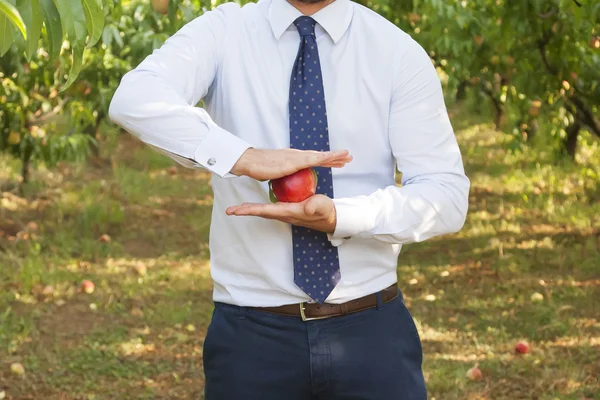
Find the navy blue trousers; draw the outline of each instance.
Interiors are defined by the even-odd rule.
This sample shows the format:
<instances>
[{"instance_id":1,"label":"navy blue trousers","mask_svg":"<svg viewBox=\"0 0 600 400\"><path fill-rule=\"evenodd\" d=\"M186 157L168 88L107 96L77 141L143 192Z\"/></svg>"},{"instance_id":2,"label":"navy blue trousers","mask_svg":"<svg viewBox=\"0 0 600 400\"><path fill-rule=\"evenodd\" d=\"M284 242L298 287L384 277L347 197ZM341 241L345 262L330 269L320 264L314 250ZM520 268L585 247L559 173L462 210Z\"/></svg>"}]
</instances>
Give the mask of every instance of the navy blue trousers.
<instances>
[{"instance_id":1,"label":"navy blue trousers","mask_svg":"<svg viewBox=\"0 0 600 400\"><path fill-rule=\"evenodd\" d=\"M205 400L427 400L427 395L422 370L422 348L415 324L400 295L397 299L383 305L380 299L378 307L345 316L305 322L298 317L280 315L220 303L216 304L205 342L203 357L206 382Z\"/></svg>"}]
</instances>

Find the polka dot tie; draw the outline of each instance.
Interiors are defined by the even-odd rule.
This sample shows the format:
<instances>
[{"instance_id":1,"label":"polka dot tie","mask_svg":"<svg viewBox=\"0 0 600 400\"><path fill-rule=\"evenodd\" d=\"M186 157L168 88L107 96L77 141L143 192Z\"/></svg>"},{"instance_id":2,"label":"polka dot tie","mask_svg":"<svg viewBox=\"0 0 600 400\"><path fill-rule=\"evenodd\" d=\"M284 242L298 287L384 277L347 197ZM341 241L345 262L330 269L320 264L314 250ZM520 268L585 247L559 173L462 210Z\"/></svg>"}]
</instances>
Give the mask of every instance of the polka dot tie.
<instances>
[{"instance_id":1,"label":"polka dot tie","mask_svg":"<svg viewBox=\"0 0 600 400\"><path fill-rule=\"evenodd\" d=\"M299 31L301 41L291 77L289 109L290 119L290 147L303 150L329 151L329 145L327 116L319 56L315 34L315 20L304 15L293 22ZM317 303L323 303L340 280L340 272L337 248L332 246L325 233L302 227L292 226L294 265L294 282ZM317 192L334 198L331 168L315 168L318 177Z\"/></svg>"}]
</instances>

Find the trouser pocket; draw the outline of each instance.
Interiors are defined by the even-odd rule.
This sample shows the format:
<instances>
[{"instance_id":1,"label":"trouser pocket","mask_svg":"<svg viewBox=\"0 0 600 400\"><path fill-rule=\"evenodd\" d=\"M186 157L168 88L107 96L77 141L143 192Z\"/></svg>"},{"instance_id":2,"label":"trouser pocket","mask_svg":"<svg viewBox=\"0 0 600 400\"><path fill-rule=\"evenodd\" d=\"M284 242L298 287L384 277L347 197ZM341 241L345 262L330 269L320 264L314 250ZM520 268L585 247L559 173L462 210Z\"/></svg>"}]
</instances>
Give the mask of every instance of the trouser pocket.
<instances>
[{"instance_id":1,"label":"trouser pocket","mask_svg":"<svg viewBox=\"0 0 600 400\"><path fill-rule=\"evenodd\" d=\"M395 300L396 305L400 316L400 320L402 327L402 331L404 332L408 331L417 356L418 362L420 366L423 361L423 351L421 339L416 325L413 317L411 313L407 307L404 301L402 294L400 294L399 298Z\"/></svg>"}]
</instances>

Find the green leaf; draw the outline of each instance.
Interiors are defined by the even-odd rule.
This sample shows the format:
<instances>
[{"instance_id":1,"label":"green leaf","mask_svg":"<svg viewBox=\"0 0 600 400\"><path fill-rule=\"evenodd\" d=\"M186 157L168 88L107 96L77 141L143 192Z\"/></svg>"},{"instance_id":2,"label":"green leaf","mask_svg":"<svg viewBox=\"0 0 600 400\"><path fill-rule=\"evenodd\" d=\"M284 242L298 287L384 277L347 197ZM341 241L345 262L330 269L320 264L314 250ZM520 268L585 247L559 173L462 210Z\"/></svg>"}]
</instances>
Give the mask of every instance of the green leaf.
<instances>
[{"instance_id":1,"label":"green leaf","mask_svg":"<svg viewBox=\"0 0 600 400\"><path fill-rule=\"evenodd\" d=\"M12 36L14 39L14 46L16 47L17 53L16 53L19 57L23 54L25 53L27 46L27 42L23 37L23 36L19 34L17 30L14 26L10 26L12 34Z\"/></svg>"},{"instance_id":2,"label":"green leaf","mask_svg":"<svg viewBox=\"0 0 600 400\"><path fill-rule=\"evenodd\" d=\"M38 0L17 0L17 8L20 12L26 26L28 35L25 52L28 61L37 49L43 23L42 14Z\"/></svg>"},{"instance_id":3,"label":"green leaf","mask_svg":"<svg viewBox=\"0 0 600 400\"><path fill-rule=\"evenodd\" d=\"M112 37L120 48L123 48L124 44L123 40L118 29L115 25L111 25L110 28L111 28L112 36Z\"/></svg>"},{"instance_id":4,"label":"green leaf","mask_svg":"<svg viewBox=\"0 0 600 400\"><path fill-rule=\"evenodd\" d=\"M77 46L84 47L87 34L86 23L84 9L81 0L56 0L56 3L60 17L61 23L73 48Z\"/></svg>"},{"instance_id":5,"label":"green leaf","mask_svg":"<svg viewBox=\"0 0 600 400\"><path fill-rule=\"evenodd\" d=\"M83 64L83 57L84 47L77 43L72 43L72 63L71 67L67 81L64 85L60 90L60 92L64 92L77 78L82 68Z\"/></svg>"},{"instance_id":6,"label":"green leaf","mask_svg":"<svg viewBox=\"0 0 600 400\"><path fill-rule=\"evenodd\" d=\"M87 31L89 35L89 41L87 45L88 48L94 46L102 36L104 24L104 14L102 0L82 0L84 9L87 27Z\"/></svg>"},{"instance_id":7,"label":"green leaf","mask_svg":"<svg viewBox=\"0 0 600 400\"><path fill-rule=\"evenodd\" d=\"M4 55L10 48L13 42L11 24L8 19L4 14L0 14L0 57Z\"/></svg>"},{"instance_id":8,"label":"green leaf","mask_svg":"<svg viewBox=\"0 0 600 400\"><path fill-rule=\"evenodd\" d=\"M39 0L39 2L44 14L44 25L45 25L48 38L50 56L53 58L58 58L62 45L63 33L60 21L60 16L56 7L52 0Z\"/></svg>"},{"instance_id":9,"label":"green leaf","mask_svg":"<svg viewBox=\"0 0 600 400\"><path fill-rule=\"evenodd\" d=\"M112 25L106 25L103 30L102 39L104 45L108 48L110 48L112 43L112 36L113 36L111 28Z\"/></svg>"},{"instance_id":10,"label":"green leaf","mask_svg":"<svg viewBox=\"0 0 600 400\"><path fill-rule=\"evenodd\" d=\"M0 18L8 20L10 22L21 31L22 34L25 39L27 38L27 34L24 22L20 14L17 10L12 3L6 0L0 0ZM10 33L6 34L8 30L6 28L0 31L2 35L0 38L0 42L9 41L11 36Z\"/></svg>"},{"instance_id":11,"label":"green leaf","mask_svg":"<svg viewBox=\"0 0 600 400\"><path fill-rule=\"evenodd\" d=\"M81 0L56 0L56 2L60 16L62 25L70 42L72 51L72 64L67 81L61 89L61 93L65 90L74 82L82 68L83 54L87 33L85 17L83 6Z\"/></svg>"},{"instance_id":12,"label":"green leaf","mask_svg":"<svg viewBox=\"0 0 600 400\"><path fill-rule=\"evenodd\" d=\"M178 2L176 1L170 0L168 4L167 12L170 28L170 30L173 34L177 30L176 25L176 15L178 6Z\"/></svg>"},{"instance_id":13,"label":"green leaf","mask_svg":"<svg viewBox=\"0 0 600 400\"><path fill-rule=\"evenodd\" d=\"M269 188L269 197L271 202L273 203L277 203L278 201L277 197L276 197L272 188L272 183L270 180L268 184Z\"/></svg>"}]
</instances>

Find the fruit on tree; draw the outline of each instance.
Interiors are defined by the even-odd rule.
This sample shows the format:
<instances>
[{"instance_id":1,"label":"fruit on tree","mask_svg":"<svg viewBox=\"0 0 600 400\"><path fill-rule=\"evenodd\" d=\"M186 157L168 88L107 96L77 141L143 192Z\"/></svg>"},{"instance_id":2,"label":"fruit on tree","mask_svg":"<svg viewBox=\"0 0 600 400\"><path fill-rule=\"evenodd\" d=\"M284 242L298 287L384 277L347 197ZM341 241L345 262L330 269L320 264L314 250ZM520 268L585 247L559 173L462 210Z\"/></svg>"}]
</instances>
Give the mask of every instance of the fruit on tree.
<instances>
[{"instance_id":1,"label":"fruit on tree","mask_svg":"<svg viewBox=\"0 0 600 400\"><path fill-rule=\"evenodd\" d=\"M157 12L164 15L168 13L169 0L151 0L152 8Z\"/></svg>"},{"instance_id":2,"label":"fruit on tree","mask_svg":"<svg viewBox=\"0 0 600 400\"><path fill-rule=\"evenodd\" d=\"M538 116L541 108L542 103L538 100L534 100L530 108L529 113L531 116L536 117Z\"/></svg>"},{"instance_id":3,"label":"fruit on tree","mask_svg":"<svg viewBox=\"0 0 600 400\"><path fill-rule=\"evenodd\" d=\"M271 200L274 202L278 201L285 202L301 202L316 194L317 181L318 179L315 171L309 167L298 171L290 175L277 179L271 180L269 184L270 188Z\"/></svg>"},{"instance_id":4,"label":"fruit on tree","mask_svg":"<svg viewBox=\"0 0 600 400\"><path fill-rule=\"evenodd\" d=\"M19 133L15 131L11 131L9 134L8 139L8 143L12 145L15 145L19 143L21 139L21 137Z\"/></svg>"},{"instance_id":5,"label":"fruit on tree","mask_svg":"<svg viewBox=\"0 0 600 400\"><path fill-rule=\"evenodd\" d=\"M90 82L86 80L81 80L79 81L78 81L73 84L68 88L67 93L73 96L83 97L88 96L91 92L92 87L91 86Z\"/></svg>"},{"instance_id":6,"label":"fruit on tree","mask_svg":"<svg viewBox=\"0 0 600 400\"><path fill-rule=\"evenodd\" d=\"M417 23L421 21L421 15L416 13L411 12L408 14L408 18L411 23Z\"/></svg>"}]
</instances>

